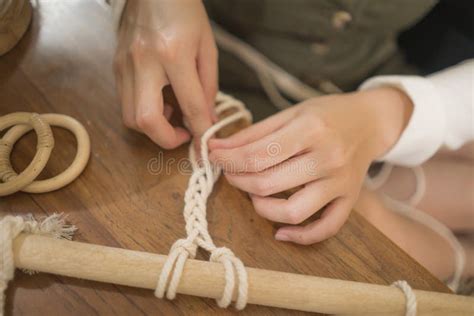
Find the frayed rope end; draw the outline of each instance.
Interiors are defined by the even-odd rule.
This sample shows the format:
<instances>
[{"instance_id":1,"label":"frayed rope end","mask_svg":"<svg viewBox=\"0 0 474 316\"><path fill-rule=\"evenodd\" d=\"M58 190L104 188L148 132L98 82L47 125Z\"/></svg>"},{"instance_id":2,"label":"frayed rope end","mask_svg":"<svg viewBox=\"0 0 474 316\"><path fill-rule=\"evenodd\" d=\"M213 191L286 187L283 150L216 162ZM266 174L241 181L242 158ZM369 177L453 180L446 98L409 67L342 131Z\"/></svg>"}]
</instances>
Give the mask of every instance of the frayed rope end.
<instances>
[{"instance_id":1,"label":"frayed rope end","mask_svg":"<svg viewBox=\"0 0 474 316\"><path fill-rule=\"evenodd\" d=\"M25 217L25 228L24 232L29 233L40 235L47 236L58 239L72 240L74 234L77 230L77 226L68 224L66 222L67 215L63 213L53 213L52 215L43 217L37 220L30 214Z\"/></svg>"},{"instance_id":2,"label":"frayed rope end","mask_svg":"<svg viewBox=\"0 0 474 316\"><path fill-rule=\"evenodd\" d=\"M29 214L23 217L25 225L23 232L28 233L45 236L51 237L57 239L61 239L72 240L74 234L77 230L77 226L68 224L66 222L67 215L63 213L54 213L49 216L44 216L36 220L32 214ZM21 269L21 271L27 274L32 275L38 272L32 270L26 269Z\"/></svg>"}]
</instances>

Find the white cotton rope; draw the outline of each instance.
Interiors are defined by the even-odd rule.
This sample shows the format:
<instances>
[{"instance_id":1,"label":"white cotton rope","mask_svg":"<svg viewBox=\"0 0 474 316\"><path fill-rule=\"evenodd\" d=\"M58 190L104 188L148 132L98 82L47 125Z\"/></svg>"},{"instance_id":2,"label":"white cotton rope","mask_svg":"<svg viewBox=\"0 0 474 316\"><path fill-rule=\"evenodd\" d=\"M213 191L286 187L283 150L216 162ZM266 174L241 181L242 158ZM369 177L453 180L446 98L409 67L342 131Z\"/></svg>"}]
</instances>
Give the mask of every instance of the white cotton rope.
<instances>
[{"instance_id":1,"label":"white cotton rope","mask_svg":"<svg viewBox=\"0 0 474 316\"><path fill-rule=\"evenodd\" d=\"M64 218L61 214L54 214L39 221L35 220L31 215L25 217L17 216L5 216L0 221L0 303L0 316L4 316L5 292L8 286L8 282L12 280L14 276L15 267L13 253L13 241L21 232L48 236L56 238L71 239L76 229L74 225L66 225Z\"/></svg>"},{"instance_id":2,"label":"white cotton rope","mask_svg":"<svg viewBox=\"0 0 474 316\"><path fill-rule=\"evenodd\" d=\"M384 202L390 209L427 227L438 234L441 237L450 245L454 253L454 272L452 278L447 284L449 288L455 292L459 286L460 281L464 270L466 260L464 249L456 237L448 227L430 215L411 206L396 200L384 194L382 198Z\"/></svg>"},{"instance_id":3,"label":"white cotton rope","mask_svg":"<svg viewBox=\"0 0 474 316\"><path fill-rule=\"evenodd\" d=\"M452 279L448 284L449 288L456 292L459 285L460 279L464 270L465 262L465 252L458 240L448 227L433 217L426 213L419 210L415 207L422 199L426 191L426 181L424 171L420 165L411 169L414 174L416 182L416 188L414 193L406 202L399 201L391 197L386 194L382 194L382 199L387 206L392 210L427 227L439 235L447 241L453 250L454 254L454 271ZM417 310L417 300L414 292L408 283L402 279L391 284L398 288L404 293L406 300L406 307L405 316L416 316ZM374 191L382 187L388 180L393 169L393 164L384 163L378 175L374 177L366 176L365 184L368 189Z\"/></svg>"},{"instance_id":4,"label":"white cotton rope","mask_svg":"<svg viewBox=\"0 0 474 316\"><path fill-rule=\"evenodd\" d=\"M248 283L246 270L240 259L236 257L232 251L225 247L216 247L208 231L208 223L206 218L207 200L221 172L220 168L212 165L208 158L208 140L218 131L224 127L240 119L244 119L250 123L252 119L250 112L246 109L243 103L225 94L219 92L216 99L216 111L218 115L227 110L233 109L237 110L210 127L201 138L201 157L198 162L193 143L189 148L189 157L193 170L184 198L185 204L183 213L186 224L185 228L187 237L176 241L172 246L169 254L158 279L155 295L160 298L174 299L178 287L185 263L188 258L194 258L198 247L205 249L210 255L210 261L220 263L224 266L225 278L225 285L221 298L217 300L218 307L225 308L231 304L236 284L237 288L235 307L240 310L246 307L247 301Z\"/></svg>"},{"instance_id":5,"label":"white cotton rope","mask_svg":"<svg viewBox=\"0 0 474 316\"><path fill-rule=\"evenodd\" d=\"M459 286L460 281L465 267L466 257L464 249L452 231L446 225L427 213L420 210L415 207L422 199L426 191L426 181L424 172L422 167L418 166L411 169L414 173L416 184L416 189L414 194L405 202L399 201L385 194L381 196L385 204L393 211L398 213L427 227L436 233L448 243L452 249L454 254L454 270L452 278L447 284L450 289L456 292ZM393 169L393 165L385 163L378 175L372 178L366 177L365 185L369 189L374 191L380 188L388 179Z\"/></svg>"},{"instance_id":6,"label":"white cotton rope","mask_svg":"<svg viewBox=\"0 0 474 316\"><path fill-rule=\"evenodd\" d=\"M414 207L420 203L426 192L426 179L423 168L420 166L417 166L409 168L413 173L415 177L415 191L405 202ZM367 176L366 180L366 184L368 188L374 191L380 189L388 180L393 170L394 166L389 163L383 163L381 168L377 175L373 177Z\"/></svg>"},{"instance_id":7,"label":"white cotton rope","mask_svg":"<svg viewBox=\"0 0 474 316\"><path fill-rule=\"evenodd\" d=\"M416 316L417 312L417 301L416 296L413 290L407 281L401 280L392 283L392 286L399 288L404 294L406 299L406 306L405 315L408 316Z\"/></svg>"},{"instance_id":8,"label":"white cotton rope","mask_svg":"<svg viewBox=\"0 0 474 316\"><path fill-rule=\"evenodd\" d=\"M296 101L303 101L310 98L322 95L323 93L304 83L274 63L250 45L226 31L216 23L212 21L212 26L217 45L222 49L234 55L255 71L264 91L275 106L280 109L284 109L290 107L292 103L284 97L285 95Z\"/></svg>"}]
</instances>

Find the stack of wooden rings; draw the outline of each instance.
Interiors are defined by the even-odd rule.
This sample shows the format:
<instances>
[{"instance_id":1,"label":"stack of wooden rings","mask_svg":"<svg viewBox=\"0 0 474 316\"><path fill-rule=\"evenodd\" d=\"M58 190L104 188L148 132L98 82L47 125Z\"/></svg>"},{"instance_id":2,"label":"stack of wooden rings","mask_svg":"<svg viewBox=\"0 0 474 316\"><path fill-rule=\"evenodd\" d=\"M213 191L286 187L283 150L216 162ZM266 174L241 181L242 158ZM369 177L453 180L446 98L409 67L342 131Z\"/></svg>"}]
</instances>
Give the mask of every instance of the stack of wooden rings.
<instances>
[{"instance_id":1,"label":"stack of wooden rings","mask_svg":"<svg viewBox=\"0 0 474 316\"><path fill-rule=\"evenodd\" d=\"M61 188L67 185L73 181L79 176L86 166L90 156L90 139L88 134L83 125L73 118L65 115L55 114L42 114L22 112L18 112L0 116L0 132L10 128L0 139L0 196L5 196L20 191L31 193L43 193L53 191ZM46 180L35 180L45 167L48 161L54 146L54 139L50 126L57 126L71 131L76 137L78 146L76 155L72 163L65 171L58 175ZM26 169L19 174L16 173L11 164L10 157L14 145L21 137L34 128L37 135L37 150L33 159Z\"/></svg>"}]
</instances>

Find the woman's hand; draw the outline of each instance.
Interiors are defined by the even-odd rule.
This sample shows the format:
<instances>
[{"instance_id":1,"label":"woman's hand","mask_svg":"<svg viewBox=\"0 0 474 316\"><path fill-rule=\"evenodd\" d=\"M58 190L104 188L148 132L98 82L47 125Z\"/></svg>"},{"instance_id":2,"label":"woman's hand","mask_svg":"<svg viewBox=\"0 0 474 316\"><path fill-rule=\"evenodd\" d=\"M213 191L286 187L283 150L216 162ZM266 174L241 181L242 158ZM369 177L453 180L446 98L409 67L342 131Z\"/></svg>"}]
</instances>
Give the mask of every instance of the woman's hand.
<instances>
[{"instance_id":1,"label":"woman's hand","mask_svg":"<svg viewBox=\"0 0 474 316\"><path fill-rule=\"evenodd\" d=\"M275 235L276 240L289 241L302 244L309 244L321 241L336 234L348 217L357 198L370 163L385 152L396 142L410 117L412 104L408 97L401 91L391 88L381 88L350 94L327 96L311 99L285 111L281 112L226 139L212 139L209 144L212 160L223 167L226 177L231 184L249 193L257 213L269 220L293 225L280 228ZM303 187L286 199L271 197L276 193L299 187ZM296 226L323 208L325 209L320 218L304 226Z\"/></svg>"},{"instance_id":2,"label":"woman's hand","mask_svg":"<svg viewBox=\"0 0 474 316\"><path fill-rule=\"evenodd\" d=\"M115 69L117 86L122 104L123 120L126 126L143 132L163 148L174 148L189 140L192 134L199 139L203 132L210 126L215 118L214 111L214 101L217 90L217 51L209 21L201 0L137 0L128 2L123 13L115 59ZM163 101L162 88L170 83L180 105L185 124L190 130L170 125L169 119L174 109Z\"/></svg>"}]
</instances>

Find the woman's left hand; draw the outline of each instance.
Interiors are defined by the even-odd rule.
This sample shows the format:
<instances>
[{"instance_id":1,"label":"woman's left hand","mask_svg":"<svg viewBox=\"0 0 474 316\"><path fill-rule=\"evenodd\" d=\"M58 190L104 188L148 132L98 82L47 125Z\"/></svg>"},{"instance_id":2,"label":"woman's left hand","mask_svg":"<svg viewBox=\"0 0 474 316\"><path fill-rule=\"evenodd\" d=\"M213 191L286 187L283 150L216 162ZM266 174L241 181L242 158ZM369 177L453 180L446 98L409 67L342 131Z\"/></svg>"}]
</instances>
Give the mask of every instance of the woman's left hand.
<instances>
[{"instance_id":1,"label":"woman's left hand","mask_svg":"<svg viewBox=\"0 0 474 316\"><path fill-rule=\"evenodd\" d=\"M402 92L393 88L381 88L355 93L322 97L311 99L275 115L225 139L212 139L209 143L211 160L222 167L229 182L240 189L249 193L257 213L269 220L292 225L280 228L275 235L276 240L289 241L301 244L310 244L321 241L336 234L348 217L352 208L356 201L370 163L385 152L395 143L409 118L412 105L407 96ZM271 195L301 186L303 187L286 199L276 198ZM325 209L320 218L304 226L298 225L323 208Z\"/></svg>"}]
</instances>

